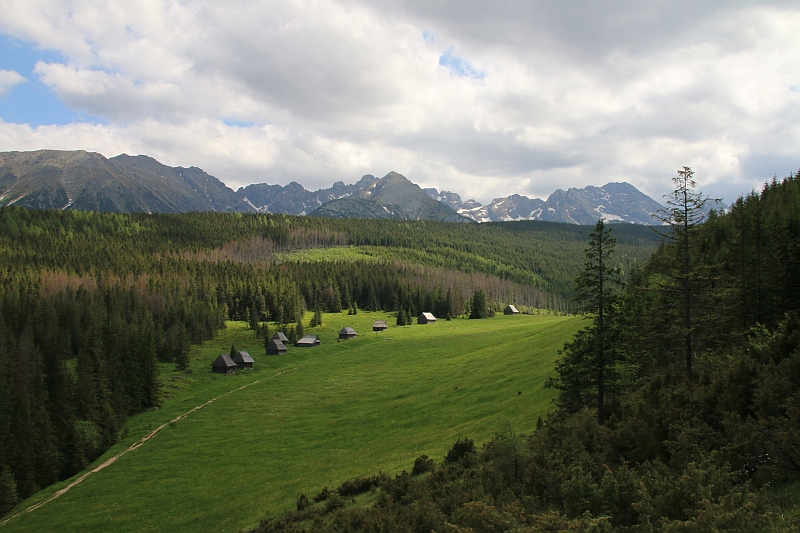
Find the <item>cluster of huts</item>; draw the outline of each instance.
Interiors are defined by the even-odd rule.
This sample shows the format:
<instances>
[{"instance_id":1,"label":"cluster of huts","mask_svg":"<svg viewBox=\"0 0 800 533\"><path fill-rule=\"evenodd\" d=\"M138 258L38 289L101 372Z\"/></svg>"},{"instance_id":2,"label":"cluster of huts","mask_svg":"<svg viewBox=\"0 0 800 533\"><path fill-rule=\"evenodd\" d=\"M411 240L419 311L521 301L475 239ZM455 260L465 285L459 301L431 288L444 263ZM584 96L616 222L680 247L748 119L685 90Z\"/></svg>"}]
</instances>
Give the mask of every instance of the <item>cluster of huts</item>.
<instances>
[{"instance_id":1,"label":"cluster of huts","mask_svg":"<svg viewBox=\"0 0 800 533\"><path fill-rule=\"evenodd\" d=\"M212 364L212 369L214 373L232 374L238 369L252 369L254 361L247 351L238 351L232 359L228 354L220 354ZM284 333L279 331L275 334L266 348L266 354L271 355L281 355L287 353L288 339ZM296 346L300 348L312 348L320 345L321 343L318 335L306 335L296 342ZM339 340L357 338L357 331L351 327L344 327L339 332ZM424 312L418 316L418 324L436 323L436 319L432 313ZM388 326L385 320L376 320L373 324L372 330L376 332L388 330ZM508 305L503 312L507 315L520 314L514 305Z\"/></svg>"},{"instance_id":2,"label":"cluster of huts","mask_svg":"<svg viewBox=\"0 0 800 533\"><path fill-rule=\"evenodd\" d=\"M212 371L216 373L229 374L233 373L238 369L252 369L254 360L247 351L237 351L232 359L229 354L220 354L212 364Z\"/></svg>"},{"instance_id":3,"label":"cluster of huts","mask_svg":"<svg viewBox=\"0 0 800 533\"><path fill-rule=\"evenodd\" d=\"M287 353L287 344L289 344L288 340L284 333L278 331L266 347L266 353L269 355L281 355ZM306 335L296 342L295 346L302 348L309 348L319 346L321 342L318 335Z\"/></svg>"}]
</instances>

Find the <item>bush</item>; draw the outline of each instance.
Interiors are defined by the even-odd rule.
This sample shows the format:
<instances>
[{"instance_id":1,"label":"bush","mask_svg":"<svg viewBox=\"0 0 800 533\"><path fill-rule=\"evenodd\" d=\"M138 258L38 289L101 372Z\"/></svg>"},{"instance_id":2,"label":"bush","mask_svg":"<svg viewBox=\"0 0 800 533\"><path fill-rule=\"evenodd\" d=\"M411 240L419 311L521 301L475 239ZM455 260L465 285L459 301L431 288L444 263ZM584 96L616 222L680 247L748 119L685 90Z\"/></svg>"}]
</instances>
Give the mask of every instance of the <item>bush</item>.
<instances>
[{"instance_id":1,"label":"bush","mask_svg":"<svg viewBox=\"0 0 800 533\"><path fill-rule=\"evenodd\" d=\"M298 512L302 512L310 506L310 501L305 493L298 493L296 501L296 507Z\"/></svg>"},{"instance_id":2,"label":"bush","mask_svg":"<svg viewBox=\"0 0 800 533\"><path fill-rule=\"evenodd\" d=\"M342 483L337 490L338 494L344 497L356 496L370 490L374 486L378 484L377 479L374 475L369 477L353 478Z\"/></svg>"},{"instance_id":3,"label":"bush","mask_svg":"<svg viewBox=\"0 0 800 533\"><path fill-rule=\"evenodd\" d=\"M326 500L330 497L336 493L330 490L326 485L319 493L313 497L314 502L318 503Z\"/></svg>"},{"instance_id":4,"label":"bush","mask_svg":"<svg viewBox=\"0 0 800 533\"><path fill-rule=\"evenodd\" d=\"M435 467L435 463L433 459L430 458L426 455L422 455L415 459L411 474L415 476L418 475L433 471Z\"/></svg>"},{"instance_id":5,"label":"bush","mask_svg":"<svg viewBox=\"0 0 800 533\"><path fill-rule=\"evenodd\" d=\"M339 496L334 494L327 499L326 506L326 512L332 512L337 510L343 508L346 504L345 500Z\"/></svg>"},{"instance_id":6,"label":"bush","mask_svg":"<svg viewBox=\"0 0 800 533\"><path fill-rule=\"evenodd\" d=\"M459 438L453 446L447 453L444 458L446 463L453 463L457 462L468 454L476 453L475 445L473 440L467 438L461 439Z\"/></svg>"}]
</instances>

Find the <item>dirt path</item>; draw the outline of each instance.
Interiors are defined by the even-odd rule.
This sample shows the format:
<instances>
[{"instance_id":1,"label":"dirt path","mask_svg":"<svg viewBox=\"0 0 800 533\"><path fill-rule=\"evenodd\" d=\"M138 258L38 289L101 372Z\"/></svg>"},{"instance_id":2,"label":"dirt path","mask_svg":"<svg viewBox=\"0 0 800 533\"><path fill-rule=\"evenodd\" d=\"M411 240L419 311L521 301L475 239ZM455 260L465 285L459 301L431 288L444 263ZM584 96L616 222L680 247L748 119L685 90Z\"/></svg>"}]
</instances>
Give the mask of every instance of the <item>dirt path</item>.
<instances>
[{"instance_id":1,"label":"dirt path","mask_svg":"<svg viewBox=\"0 0 800 533\"><path fill-rule=\"evenodd\" d=\"M135 450L154 437L163 429L169 425L182 419L210 404L220 398L259 383L265 379L273 378L291 371L296 370L296 368L292 368L242 386L224 393L217 397L213 398L202 404L193 408L151 431L141 439L131 445L126 449L114 456L108 459L93 469L85 473L65 487L57 491L48 498L29 507L11 516L0 522L0 526L3 526L11 520L20 516L25 513L31 512L54 500L82 482L92 474L99 472L112 464L118 459L127 453Z\"/></svg>"}]
</instances>

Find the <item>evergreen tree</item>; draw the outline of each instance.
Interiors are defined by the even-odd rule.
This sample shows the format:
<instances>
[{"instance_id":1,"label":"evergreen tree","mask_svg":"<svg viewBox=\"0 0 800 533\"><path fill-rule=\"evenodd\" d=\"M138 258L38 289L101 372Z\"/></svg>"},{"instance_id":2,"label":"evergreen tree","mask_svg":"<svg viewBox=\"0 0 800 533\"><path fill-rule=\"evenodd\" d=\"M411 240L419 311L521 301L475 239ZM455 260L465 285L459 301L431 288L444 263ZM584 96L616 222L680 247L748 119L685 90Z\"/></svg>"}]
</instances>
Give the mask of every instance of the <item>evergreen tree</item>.
<instances>
[{"instance_id":1,"label":"evergreen tree","mask_svg":"<svg viewBox=\"0 0 800 533\"><path fill-rule=\"evenodd\" d=\"M285 331L287 338L288 343L292 344L296 344L298 340L298 338L296 330L294 326L289 326L291 327L287 327L288 331Z\"/></svg>"},{"instance_id":2,"label":"evergreen tree","mask_svg":"<svg viewBox=\"0 0 800 533\"><path fill-rule=\"evenodd\" d=\"M6 514L17 504L18 499L15 480L10 468L4 464L0 470L0 518Z\"/></svg>"},{"instance_id":3,"label":"evergreen tree","mask_svg":"<svg viewBox=\"0 0 800 533\"><path fill-rule=\"evenodd\" d=\"M314 315L311 320L310 327L318 327L322 325L322 318L321 311L319 307L318 306L315 310Z\"/></svg>"},{"instance_id":4,"label":"evergreen tree","mask_svg":"<svg viewBox=\"0 0 800 533\"><path fill-rule=\"evenodd\" d=\"M686 380L693 381L693 347L692 343L693 313L699 294L699 277L692 267L692 242L699 227L707 217L706 204L709 198L694 190L696 183L693 179L693 172L690 167L684 167L673 180L675 189L667 202L667 209L655 214L659 219L670 227L670 231L662 235L675 242L677 255L676 259L678 268L673 278L677 285L680 301L680 311L682 322L680 334L683 340Z\"/></svg>"},{"instance_id":5,"label":"evergreen tree","mask_svg":"<svg viewBox=\"0 0 800 533\"><path fill-rule=\"evenodd\" d=\"M297 338L299 339L303 337L304 335L304 327L302 321L302 317L299 317L297 321L295 328Z\"/></svg>"},{"instance_id":6,"label":"evergreen tree","mask_svg":"<svg viewBox=\"0 0 800 533\"><path fill-rule=\"evenodd\" d=\"M488 313L485 292L481 289L476 287L471 302L471 311L469 317L471 319L475 319L486 318Z\"/></svg>"},{"instance_id":7,"label":"evergreen tree","mask_svg":"<svg viewBox=\"0 0 800 533\"><path fill-rule=\"evenodd\" d=\"M573 412L587 406L596 407L598 423L602 425L606 419L606 397L616 381L616 367L619 362L620 354L616 347L618 343L618 331L615 308L617 298L616 293L620 283L618 270L612 266L611 260L616 242L610 235L610 231L601 218L590 235L589 245L585 251L586 260L583 274L576 280L577 300L581 311L592 323L578 332L570 342L566 343L557 364L557 376L546 384L559 390L558 404L564 411Z\"/></svg>"},{"instance_id":8,"label":"evergreen tree","mask_svg":"<svg viewBox=\"0 0 800 533\"><path fill-rule=\"evenodd\" d=\"M398 312L397 317L396 325L399 326L403 326L407 325L407 318L405 310L401 308Z\"/></svg>"}]
</instances>

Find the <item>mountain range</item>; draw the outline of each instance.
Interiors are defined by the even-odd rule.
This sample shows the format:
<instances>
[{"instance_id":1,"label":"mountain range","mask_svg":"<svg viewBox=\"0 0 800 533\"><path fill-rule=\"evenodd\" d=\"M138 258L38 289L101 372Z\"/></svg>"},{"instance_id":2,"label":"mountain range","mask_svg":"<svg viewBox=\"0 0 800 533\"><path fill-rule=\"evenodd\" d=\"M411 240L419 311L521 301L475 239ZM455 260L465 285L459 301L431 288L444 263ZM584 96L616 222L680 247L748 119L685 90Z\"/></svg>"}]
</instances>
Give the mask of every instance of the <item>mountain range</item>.
<instances>
[{"instance_id":1,"label":"mountain range","mask_svg":"<svg viewBox=\"0 0 800 533\"><path fill-rule=\"evenodd\" d=\"M539 220L591 225L600 218L613 222L653 224L652 213L664 207L628 183L609 183L601 187L558 189L545 200L514 194L483 205L471 199L464 202L457 193L430 188L423 189L398 173L392 171L381 179L367 174L354 184L335 183L329 188L310 192L294 181L286 185L253 184L233 191L217 178L196 167L169 167L148 156L131 156L124 154L109 158L95 152L39 150L30 152L0 152L0 206L11 204L40 209L49 208L125 212L152 212L177 213L193 211L262 212L334 217L442 220L453 222L480 222L522 220Z\"/></svg>"}]
</instances>

